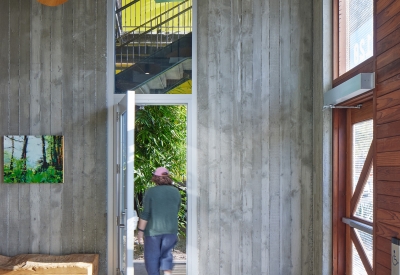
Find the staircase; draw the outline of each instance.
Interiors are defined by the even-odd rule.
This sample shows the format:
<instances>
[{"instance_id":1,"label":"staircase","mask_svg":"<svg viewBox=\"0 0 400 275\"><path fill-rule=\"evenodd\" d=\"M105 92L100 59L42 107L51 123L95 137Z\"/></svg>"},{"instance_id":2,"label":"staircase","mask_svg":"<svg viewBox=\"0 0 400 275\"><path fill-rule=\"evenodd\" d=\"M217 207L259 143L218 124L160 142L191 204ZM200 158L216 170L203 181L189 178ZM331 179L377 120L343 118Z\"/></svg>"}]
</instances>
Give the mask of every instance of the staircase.
<instances>
[{"instance_id":1,"label":"staircase","mask_svg":"<svg viewBox=\"0 0 400 275\"><path fill-rule=\"evenodd\" d=\"M192 4L191 0L184 0L176 3L162 4L153 4L155 0L133 0L127 3L116 0L116 61L115 94L122 94L129 90L134 90L138 93L152 94L179 93L191 93L192 61L192 48L191 15ZM129 16L125 14L130 9L143 11L143 6L152 10L161 10L152 17L144 16L140 25L126 27L127 18L135 18L142 15L133 14ZM190 24L187 24L188 18L190 18ZM126 5L121 7L122 3Z\"/></svg>"}]
</instances>

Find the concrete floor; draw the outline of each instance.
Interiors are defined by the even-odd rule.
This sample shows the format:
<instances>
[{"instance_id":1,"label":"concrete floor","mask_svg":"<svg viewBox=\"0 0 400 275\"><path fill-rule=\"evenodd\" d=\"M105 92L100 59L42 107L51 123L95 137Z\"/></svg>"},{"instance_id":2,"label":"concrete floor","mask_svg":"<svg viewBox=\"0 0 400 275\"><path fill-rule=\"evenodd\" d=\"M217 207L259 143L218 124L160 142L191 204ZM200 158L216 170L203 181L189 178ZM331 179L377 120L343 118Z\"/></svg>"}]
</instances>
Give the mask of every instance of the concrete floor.
<instances>
[{"instance_id":1,"label":"concrete floor","mask_svg":"<svg viewBox=\"0 0 400 275\"><path fill-rule=\"evenodd\" d=\"M147 275L147 274L144 263L143 261L134 261L134 271L135 275ZM177 262L174 267L173 274L174 275L186 275L186 263L182 262Z\"/></svg>"}]
</instances>

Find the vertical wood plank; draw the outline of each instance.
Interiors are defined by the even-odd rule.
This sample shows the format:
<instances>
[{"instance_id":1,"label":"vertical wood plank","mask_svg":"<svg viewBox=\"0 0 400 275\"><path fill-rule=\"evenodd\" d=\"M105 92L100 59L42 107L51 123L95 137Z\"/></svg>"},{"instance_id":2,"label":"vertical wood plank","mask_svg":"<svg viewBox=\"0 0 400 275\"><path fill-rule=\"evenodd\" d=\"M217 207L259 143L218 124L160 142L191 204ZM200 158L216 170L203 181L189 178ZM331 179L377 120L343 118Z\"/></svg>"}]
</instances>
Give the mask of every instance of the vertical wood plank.
<instances>
[{"instance_id":1,"label":"vertical wood plank","mask_svg":"<svg viewBox=\"0 0 400 275\"><path fill-rule=\"evenodd\" d=\"M314 199L314 189L317 181L313 178L313 171L315 163L313 158L314 144L318 144L312 135L314 126L313 115L313 89L312 85L313 81L313 62L310 56L311 51L301 51L301 49L311 49L313 46L313 36L310 31L312 29L313 19L312 15L308 11L312 9L312 1L304 2L298 0L294 0L297 9L294 15L298 24L292 21L292 26L300 25L298 32L292 32L292 36L297 37L291 41L298 41L294 44L299 46L299 50L294 52L292 59L294 61L291 68L298 68L296 72L298 81L291 82L298 97L292 97L297 102L296 107L299 111L293 116L299 119L297 124L298 128L298 135L295 135L294 142L300 155L297 159L293 159L292 163L298 170L299 179L296 175L293 179L295 186L291 192L292 192L295 203L292 209L292 217L298 217L297 224L293 224L292 229L293 233L297 232L298 234L296 240L292 240L292 247L296 248L302 247L292 254L293 259L296 263L291 272L301 269L301 274L317 274L321 271L314 270L313 250L315 249L315 235L316 230L313 225L315 219L313 211L314 203L317 199ZM296 209L300 209L301 215L297 216ZM301 224L301 232L297 231L297 226ZM321 250L315 250L317 254ZM298 195L297 190L301 190ZM320 90L314 92L320 93ZM320 173L319 169L316 173Z\"/></svg>"},{"instance_id":2,"label":"vertical wood plank","mask_svg":"<svg viewBox=\"0 0 400 275\"><path fill-rule=\"evenodd\" d=\"M209 196L208 194L209 206L208 225L210 229L209 236L209 249L210 253L209 257L216 260L208 263L208 268L207 273L219 272L220 252L220 205L220 193L221 189L220 180L220 142L219 138L220 130L220 115L219 110L221 105L220 98L220 92L218 84L220 63L221 59L219 51L219 46L220 38L218 34L221 33L220 16L220 10L215 7L215 3L211 1L209 13L209 17L213 24L209 26L210 35L209 39L207 56L208 60L208 77L217 80L209 83L209 103L208 131L209 143L208 151L209 163Z\"/></svg>"},{"instance_id":3,"label":"vertical wood plank","mask_svg":"<svg viewBox=\"0 0 400 275\"><path fill-rule=\"evenodd\" d=\"M231 33L228 31L226 39L220 40L219 49L221 57L219 59L220 65L223 70L219 70L218 79L220 99L221 104L220 107L221 131L220 138L220 155L228 160L232 160L232 152L234 149L232 145L232 104L224 104L224 102L233 102L232 91L233 89L231 80L231 65L230 50ZM222 161L220 168L220 176L219 180L221 188L220 193L220 201L227 202L221 206L220 213L221 224L220 222L220 255L219 274L232 274L232 260L231 256L232 248L232 223L236 222L236 219L232 219L232 213L236 212L235 208L231 203L232 199L232 195L230 191L232 182L232 161ZM216 4L215 8L219 9L220 21L220 26L219 33L223 33L223 26L229 26L231 22L231 0L223 0Z\"/></svg>"},{"instance_id":4,"label":"vertical wood plank","mask_svg":"<svg viewBox=\"0 0 400 275\"><path fill-rule=\"evenodd\" d=\"M243 215L242 198L243 189L241 175L242 177L242 169L240 169L242 162L241 157L241 153L238 147L241 142L240 128L242 123L241 118L241 94L239 91L242 82L241 53L242 46L241 39L241 1L233 0L231 3L230 43L231 51L230 56L232 79L231 85L232 85L230 93L232 105L232 121L230 122L232 125L231 139L232 145L232 184L231 188L232 192L231 205L234 216L232 223L232 242L231 247L232 251L231 256L231 274L236 275L243 274L243 255L242 251L243 247Z\"/></svg>"},{"instance_id":5,"label":"vertical wood plank","mask_svg":"<svg viewBox=\"0 0 400 275\"><path fill-rule=\"evenodd\" d=\"M288 50L290 58L289 65L290 76L288 80L288 85L290 101L288 106L289 112L287 125L289 133L289 138L290 150L289 155L285 156L289 159L290 165L290 171L288 171L288 179L291 183L286 195L290 201L290 208L287 209L290 213L290 247L289 256L292 263L290 268L287 272L293 274L303 269L306 261L302 261L302 253L301 237L303 232L301 215L295 215L296 211L300 209L301 213L306 210L302 206L302 171L301 166L303 165L302 158L302 151L300 146L298 146L300 139L302 142L302 129L304 126L302 119L303 108L302 107L302 97L303 89L301 81L304 74L311 72L303 69L304 67L301 57L300 49L305 38L303 35L304 15L300 17L300 3L296 0L289 1L290 9L289 11L290 21L290 42L291 46ZM302 6L307 6L307 2L303 2ZM307 270L306 274L313 274ZM305 124L310 123L305 120ZM304 120L310 119L306 117Z\"/></svg>"},{"instance_id":6,"label":"vertical wood plank","mask_svg":"<svg viewBox=\"0 0 400 275\"><path fill-rule=\"evenodd\" d=\"M72 109L73 127L71 132L73 143L75 150L73 160L70 160L72 165L72 175L73 201L72 205L73 213L73 225L72 250L80 253L84 253L83 246L83 223L84 223L82 211L87 206L84 201L85 187L84 176L83 172L84 166L84 156L87 151L85 147L84 134L84 110L85 100L84 96L85 50L85 45L86 33L84 28L85 24L85 2L76 0L73 4L73 48L72 63L74 69L72 73L72 83L73 102Z\"/></svg>"},{"instance_id":7,"label":"vertical wood plank","mask_svg":"<svg viewBox=\"0 0 400 275\"><path fill-rule=\"evenodd\" d=\"M251 274L255 273L260 274L263 260L261 257L262 253L262 215L260 215L262 208L262 165L262 148L264 145L262 142L262 123L264 115L262 112L262 72L262 54L263 48L261 47L262 43L262 24L258 23L263 21L262 14L261 3L258 1L252 1L250 5L251 7L251 14L249 11L247 22L252 24L252 54L251 58L252 66L252 76L253 78L251 91L252 97L250 103L252 107L251 124L252 128L251 132L253 133L251 140L252 160L252 168L250 172L252 176L252 181L258 183L252 188L252 218L253 222L252 231L252 260L253 262ZM258 116L254 116L254 113L262 114Z\"/></svg>"},{"instance_id":8,"label":"vertical wood plank","mask_svg":"<svg viewBox=\"0 0 400 275\"><path fill-rule=\"evenodd\" d=\"M270 274L269 270L270 266L270 259L269 255L270 251L270 245L271 241L269 232L270 216L270 184L269 179L271 171L270 166L271 159L269 153L271 148L270 145L269 133L270 129L270 104L269 106L271 90L269 86L270 82L270 60L269 47L270 35L269 31L270 27L270 19L271 15L270 11L269 2L260 0L261 4L260 6L262 10L261 16L262 20L261 39L261 68L262 72L261 79L261 99L262 103L261 112L262 116L261 127L262 156L261 163L262 179L261 177L262 193L261 201L262 203L261 211L262 215L261 220L261 241L262 245L261 250L261 274L265 275Z\"/></svg>"},{"instance_id":9,"label":"vertical wood plank","mask_svg":"<svg viewBox=\"0 0 400 275\"><path fill-rule=\"evenodd\" d=\"M51 109L52 104L51 77L51 61L52 56L51 51L52 36L51 36L53 8L41 5L42 9L40 37L40 61L42 74L40 80L41 80L40 101L40 127L34 131L36 135L51 135L51 122L52 118ZM51 235L50 234L52 224L50 218L51 209L50 198L50 186L47 182L46 184L39 184L40 194L40 253L49 254L50 250Z\"/></svg>"},{"instance_id":10,"label":"vertical wood plank","mask_svg":"<svg viewBox=\"0 0 400 275\"><path fill-rule=\"evenodd\" d=\"M11 96L14 94L19 95L19 20L19 1L12 1L9 8L10 14L9 30L10 34L10 48L9 54L10 58L9 67L9 90L10 94L8 107L9 111L9 126L8 124L9 133L15 135L19 135L19 124L18 126L19 118L19 96ZM14 255L18 253L19 234L19 194L19 184L10 184L8 189L9 195L8 207L9 207L9 227L8 242L9 244L8 255Z\"/></svg>"},{"instance_id":11,"label":"vertical wood plank","mask_svg":"<svg viewBox=\"0 0 400 275\"><path fill-rule=\"evenodd\" d=\"M242 198L243 224L242 230L247 233L242 235L243 243L242 247L243 259L243 274L252 274L252 265L255 263L253 259L253 239L254 235L253 226L253 193L252 189L254 188L253 183L254 177L252 169L254 153L252 149L253 141L253 123L252 119L253 111L253 72L253 49L254 49L252 16L253 14L252 0L245 0L241 2L241 9L240 13L241 19L241 39L242 45L240 58L241 76L240 74L241 82L237 89L240 93L241 111L240 109L241 121L239 126L242 131L238 135L241 141L240 151L241 155Z\"/></svg>"},{"instance_id":12,"label":"vertical wood plank","mask_svg":"<svg viewBox=\"0 0 400 275\"><path fill-rule=\"evenodd\" d=\"M97 105L96 104L95 79L95 61L96 57L95 46L96 32L95 34L96 24L96 2L88 1L85 5L84 9L86 14L84 18L85 31L84 46L84 71L85 71L83 91L84 96L83 125L83 130L84 140L88 140L95 141L95 134L97 127L95 121ZM96 149L96 142L84 142L84 150L86 152L83 157L83 179L84 187L83 202L85 206L83 209L83 252L95 251L95 240L96 234L95 230L96 218L92 211L95 206L94 186L95 180L96 159L95 155Z\"/></svg>"},{"instance_id":13,"label":"vertical wood plank","mask_svg":"<svg viewBox=\"0 0 400 275\"><path fill-rule=\"evenodd\" d=\"M198 170L199 198L208 198L210 181L210 177L208 169L209 163L209 149L210 145L208 137L208 123L210 115L208 111L210 101L208 92L201 93L200 91L209 91L208 78L208 53L209 41L208 37L209 23L208 17L209 1L198 1L198 26L203 26L203 28L198 27L198 44L197 48L198 52L198 56L203 58L198 58L198 91L197 102L198 114L203 114L198 116L198 135L206 138L199 140L198 149L199 147L198 155L199 163L203 163L205 165L199 165ZM203 230L208 227L209 222L208 213L209 208L210 208L208 199L198 199L199 207L199 238L205 240L204 242L199 242L199 251L203 251L208 255L205 257L201 257L201 253L199 253L199 274L205 274L209 273L208 262L207 258L209 257L209 241L206 240L210 240L210 230ZM211 0L211 6L213 6L213 2Z\"/></svg>"},{"instance_id":14,"label":"vertical wood plank","mask_svg":"<svg viewBox=\"0 0 400 275\"><path fill-rule=\"evenodd\" d=\"M50 48L51 58L51 80L50 84L51 98L50 109L51 107L50 135L63 135L62 126L62 119L63 115L62 108L62 99L63 93L62 88L63 64L62 60L63 52L62 38L63 11L63 6L52 7L51 40ZM50 217L51 225L49 234L50 238L49 249L49 253L58 255L62 253L62 244L61 240L62 230L62 196L64 184L52 184L50 187Z\"/></svg>"},{"instance_id":15,"label":"vertical wood plank","mask_svg":"<svg viewBox=\"0 0 400 275\"><path fill-rule=\"evenodd\" d=\"M18 122L19 129L18 133L21 135L26 135L30 134L30 100L31 96L30 91L30 52L31 44L30 40L31 20L31 5L19 0L19 11L20 15L19 22L19 33L20 31L19 39L23 43L19 42L19 98L20 98L19 102L20 106L19 111L19 124ZM19 221L20 225L19 230L19 240L18 249L19 253L28 253L30 246L30 185L19 185Z\"/></svg>"},{"instance_id":16,"label":"vertical wood plank","mask_svg":"<svg viewBox=\"0 0 400 275\"><path fill-rule=\"evenodd\" d=\"M31 101L30 116L31 123L30 135L39 135L41 130L41 101L42 79L41 56L41 38L42 10L41 6L38 2L32 1L31 4L32 15L31 28L31 70L30 74L31 84L30 88L31 92ZM40 184L31 184L30 189L30 249L29 253L40 253L40 229L41 225L40 206L41 199Z\"/></svg>"},{"instance_id":17,"label":"vertical wood plank","mask_svg":"<svg viewBox=\"0 0 400 275\"><path fill-rule=\"evenodd\" d=\"M280 28L280 66L280 118L280 141L278 146L280 150L280 155L279 160L281 168L280 179L280 192L281 196L280 207L280 228L281 234L279 239L281 248L280 259L280 274L291 274L291 266L286 263L292 261L291 256L291 246L292 238L295 238L296 234L283 234L291 230L291 201L290 194L292 182L291 181L292 168L290 160L292 146L291 139L291 98L292 98L290 82L293 79L284 76L291 72L291 23L292 25L290 10L290 1L286 0L280 0L280 20L279 24ZM293 250L297 247L293 245Z\"/></svg>"},{"instance_id":18,"label":"vertical wood plank","mask_svg":"<svg viewBox=\"0 0 400 275\"><path fill-rule=\"evenodd\" d=\"M107 78L105 77L106 67L106 44L107 42L105 30L107 26L107 8L106 1L96 1L95 12L96 16L95 21L96 21L94 45L95 53L94 59L95 65L95 89L94 98L96 106L94 123L96 124L95 135L95 163L94 180L93 184L94 194L94 208L98 211L93 211L92 215L95 222L92 230L95 237L94 252L103 255L99 260L99 269L105 274L108 267L106 255L107 247L107 242L105 241L107 234L107 215L111 215L107 209L107 200L103 199L107 197L107 171L101 167L107 167L107 150L97 150L107 144L107 135L108 127L105 122L107 119L107 106L105 88L107 85Z\"/></svg>"},{"instance_id":19,"label":"vertical wood plank","mask_svg":"<svg viewBox=\"0 0 400 275\"><path fill-rule=\"evenodd\" d=\"M74 122L73 115L74 110L73 109L73 83L75 80L73 73L74 69L72 60L74 44L73 35L73 20L66 20L73 18L73 5L72 1L67 1L63 6L63 17L65 21L63 19L62 34L62 43L63 47L62 64L63 77L62 86L62 99L63 117L62 117L64 137L64 172L64 180L62 198L62 204L61 208L62 212L62 229L61 244L64 253L75 253L76 251L73 247L72 239L74 239L73 232L73 227L74 223L73 218L74 213L71 209L73 205L73 185L78 183L74 182L74 178L72 172L76 149L71 149L75 147L73 137L74 136L73 129Z\"/></svg>"},{"instance_id":20,"label":"vertical wood plank","mask_svg":"<svg viewBox=\"0 0 400 275\"><path fill-rule=\"evenodd\" d=\"M280 162L280 142L281 138L280 134L281 130L280 125L280 121L281 117L280 112L280 59L280 10L280 1L270 1L270 73L270 106L269 110L270 124L269 132L270 148L269 156L271 161L270 164L270 171L272 172L269 177L270 187L270 223L268 232L270 236L270 252L269 256L270 268L269 270L270 274L280 274L281 259L281 251L280 242L281 238L280 217L281 213L280 206L281 205L280 180L281 169Z\"/></svg>"}]
</instances>

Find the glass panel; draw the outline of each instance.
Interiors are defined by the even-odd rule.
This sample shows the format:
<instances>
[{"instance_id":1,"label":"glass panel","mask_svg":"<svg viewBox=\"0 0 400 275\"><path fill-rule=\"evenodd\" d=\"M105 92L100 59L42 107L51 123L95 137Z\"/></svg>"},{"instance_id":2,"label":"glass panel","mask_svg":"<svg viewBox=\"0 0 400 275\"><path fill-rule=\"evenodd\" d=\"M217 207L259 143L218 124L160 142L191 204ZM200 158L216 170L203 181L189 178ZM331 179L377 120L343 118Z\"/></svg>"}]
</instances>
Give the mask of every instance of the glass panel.
<instances>
[{"instance_id":1,"label":"glass panel","mask_svg":"<svg viewBox=\"0 0 400 275\"><path fill-rule=\"evenodd\" d=\"M355 189L367 155L373 138L373 120L367 120L353 125L353 170L353 193Z\"/></svg>"},{"instance_id":2,"label":"glass panel","mask_svg":"<svg viewBox=\"0 0 400 275\"><path fill-rule=\"evenodd\" d=\"M347 41L346 67L347 71L361 63L373 55L373 0L351 0L347 1L348 5L347 20L348 24L347 29Z\"/></svg>"},{"instance_id":3,"label":"glass panel","mask_svg":"<svg viewBox=\"0 0 400 275\"><path fill-rule=\"evenodd\" d=\"M338 12L337 16L339 21L338 28L338 61L339 76L345 73L369 58L373 56L373 0L338 0Z\"/></svg>"},{"instance_id":4,"label":"glass panel","mask_svg":"<svg viewBox=\"0 0 400 275\"><path fill-rule=\"evenodd\" d=\"M122 94L129 90L133 90L137 93L154 94L165 94L180 93L191 94L192 62L192 0L124 0L117 4L116 19L116 48L116 66L115 93Z\"/></svg>"},{"instance_id":5,"label":"glass panel","mask_svg":"<svg viewBox=\"0 0 400 275\"><path fill-rule=\"evenodd\" d=\"M353 243L352 244L352 275L368 275L366 270L356 249Z\"/></svg>"},{"instance_id":6,"label":"glass panel","mask_svg":"<svg viewBox=\"0 0 400 275\"><path fill-rule=\"evenodd\" d=\"M369 261L372 267L373 259L373 236L370 234L359 230L354 228L355 231L361 243Z\"/></svg>"},{"instance_id":7,"label":"glass panel","mask_svg":"<svg viewBox=\"0 0 400 275\"><path fill-rule=\"evenodd\" d=\"M363 219L373 222L373 174L372 163L370 169L370 170L367 182L366 183L362 192L362 194L356 208L356 211L354 215Z\"/></svg>"}]
</instances>

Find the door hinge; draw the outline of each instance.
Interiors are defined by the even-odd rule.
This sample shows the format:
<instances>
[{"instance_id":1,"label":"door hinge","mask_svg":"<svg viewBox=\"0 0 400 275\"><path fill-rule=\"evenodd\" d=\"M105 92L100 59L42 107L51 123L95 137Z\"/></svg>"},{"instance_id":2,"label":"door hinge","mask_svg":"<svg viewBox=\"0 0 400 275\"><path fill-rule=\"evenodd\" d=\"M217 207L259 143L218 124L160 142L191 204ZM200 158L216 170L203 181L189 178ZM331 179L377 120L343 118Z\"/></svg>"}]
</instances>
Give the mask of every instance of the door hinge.
<instances>
[{"instance_id":1,"label":"door hinge","mask_svg":"<svg viewBox=\"0 0 400 275\"><path fill-rule=\"evenodd\" d=\"M119 119L119 112L116 112L116 120L118 123Z\"/></svg>"},{"instance_id":2,"label":"door hinge","mask_svg":"<svg viewBox=\"0 0 400 275\"><path fill-rule=\"evenodd\" d=\"M118 164L116 164L116 173L119 174L120 172L120 165Z\"/></svg>"}]
</instances>

